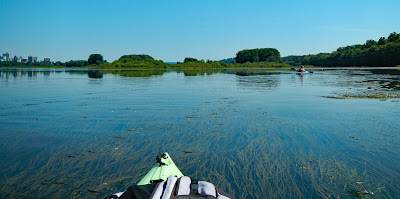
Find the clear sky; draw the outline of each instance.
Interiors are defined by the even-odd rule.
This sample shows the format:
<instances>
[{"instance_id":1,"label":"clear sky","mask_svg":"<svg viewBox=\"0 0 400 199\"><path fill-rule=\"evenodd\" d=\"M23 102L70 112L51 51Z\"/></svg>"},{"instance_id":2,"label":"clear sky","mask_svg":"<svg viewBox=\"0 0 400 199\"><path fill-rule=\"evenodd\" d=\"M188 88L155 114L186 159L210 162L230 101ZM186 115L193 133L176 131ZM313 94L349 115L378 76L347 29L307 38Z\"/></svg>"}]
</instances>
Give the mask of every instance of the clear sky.
<instances>
[{"instance_id":1,"label":"clear sky","mask_svg":"<svg viewBox=\"0 0 400 199\"><path fill-rule=\"evenodd\" d=\"M234 57L238 51L245 49L260 48L276 48L281 52L281 56L294 55L315 54L321 52L331 52L342 46L365 43L368 39L378 40L382 36L386 37L392 32L400 33L400 0L299 0L295 1L281 0L35 0L0 0L0 53L9 52L11 56L37 56L41 60L45 57L62 61L85 59L92 53L100 53L107 61L113 61L126 54L148 54L156 59L167 61L182 61L186 57L215 60Z\"/></svg>"}]
</instances>

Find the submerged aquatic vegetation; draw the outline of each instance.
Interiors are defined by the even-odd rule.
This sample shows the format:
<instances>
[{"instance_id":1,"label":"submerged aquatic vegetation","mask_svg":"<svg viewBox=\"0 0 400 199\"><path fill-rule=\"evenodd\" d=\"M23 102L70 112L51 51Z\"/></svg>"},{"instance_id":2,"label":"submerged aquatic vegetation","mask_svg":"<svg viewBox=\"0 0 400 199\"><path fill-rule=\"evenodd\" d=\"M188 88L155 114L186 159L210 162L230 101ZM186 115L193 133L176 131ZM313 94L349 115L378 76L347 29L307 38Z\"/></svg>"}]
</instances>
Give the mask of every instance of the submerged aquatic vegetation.
<instances>
[{"instance_id":1,"label":"submerged aquatic vegetation","mask_svg":"<svg viewBox=\"0 0 400 199\"><path fill-rule=\"evenodd\" d=\"M374 112L371 119L371 114L347 107L349 114L341 109L342 104L361 107L351 101L326 100L313 95L321 91L310 85L319 76L315 75L299 88L297 75L262 74L255 76L240 76L225 73L213 76L189 77L177 73L182 81L174 82L174 73L167 72L166 78L148 77L125 76L116 82L106 71L103 79L89 82L88 86L81 83L82 95L62 96L65 100L45 105L38 102L36 106L19 106L26 103L19 101L17 110L2 108L1 114L10 115L1 119L2 128L8 128L1 135L6 152L13 154L8 161L4 161L1 168L4 175L0 176L1 195L18 197L14 192L30 195L25 198L62 198L68 196L72 198L100 198L123 190L139 181L155 163L154 158L157 153L167 151L184 174L200 180L210 181L223 190L239 198L336 198L364 196L370 197L361 190L373 191L375 196L381 198L394 198L398 196L398 171L389 164L398 163L398 142L397 138L398 123L385 116L388 112L393 115L399 111L390 109L394 103L389 104L389 108L377 105L386 113ZM64 112L61 116L52 117L53 108ZM34 116L25 119L20 114L28 111ZM291 100L289 93L296 93L296 101ZM102 83L106 82L110 92L103 89ZM51 128L36 130L51 123ZM74 118L79 113L88 118ZM40 120L32 122L31 118L40 116ZM299 117L308 119L301 122L296 121ZM41 182L62 182L65 184L42 183ZM11 102L4 102L10 107ZM52 95L45 98L54 99Z\"/></svg>"},{"instance_id":2,"label":"submerged aquatic vegetation","mask_svg":"<svg viewBox=\"0 0 400 199\"><path fill-rule=\"evenodd\" d=\"M396 98L400 98L400 94L394 93L389 93L383 94L385 93L381 93L377 94L344 94L336 96L322 96L326 98L339 99L381 99Z\"/></svg>"},{"instance_id":3,"label":"submerged aquatic vegetation","mask_svg":"<svg viewBox=\"0 0 400 199\"><path fill-rule=\"evenodd\" d=\"M358 137L356 136L349 136L349 138L353 139L358 140Z\"/></svg>"},{"instance_id":4,"label":"submerged aquatic vegetation","mask_svg":"<svg viewBox=\"0 0 400 199\"><path fill-rule=\"evenodd\" d=\"M373 195L374 193L370 191L364 190L365 191L353 190L349 190L348 192L347 190L347 195L353 196L356 197L363 197L367 195Z\"/></svg>"},{"instance_id":5,"label":"submerged aquatic vegetation","mask_svg":"<svg viewBox=\"0 0 400 199\"><path fill-rule=\"evenodd\" d=\"M93 190L88 189L87 191L92 194L99 193L99 191Z\"/></svg>"}]
</instances>

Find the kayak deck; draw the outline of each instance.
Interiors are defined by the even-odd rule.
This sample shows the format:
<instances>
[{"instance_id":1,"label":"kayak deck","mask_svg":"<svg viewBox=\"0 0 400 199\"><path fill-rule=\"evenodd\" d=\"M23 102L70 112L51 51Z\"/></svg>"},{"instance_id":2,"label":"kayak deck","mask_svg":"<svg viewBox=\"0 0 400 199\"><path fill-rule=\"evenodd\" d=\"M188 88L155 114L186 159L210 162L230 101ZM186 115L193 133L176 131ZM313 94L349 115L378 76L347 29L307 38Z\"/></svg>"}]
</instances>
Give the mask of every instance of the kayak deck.
<instances>
[{"instance_id":1,"label":"kayak deck","mask_svg":"<svg viewBox=\"0 0 400 199\"><path fill-rule=\"evenodd\" d=\"M155 182L164 181L170 176L175 176L179 178L180 177L184 176L182 173L175 164L170 157L168 153L161 153L156 157L157 163L138 183L137 185L143 185L150 184Z\"/></svg>"}]
</instances>

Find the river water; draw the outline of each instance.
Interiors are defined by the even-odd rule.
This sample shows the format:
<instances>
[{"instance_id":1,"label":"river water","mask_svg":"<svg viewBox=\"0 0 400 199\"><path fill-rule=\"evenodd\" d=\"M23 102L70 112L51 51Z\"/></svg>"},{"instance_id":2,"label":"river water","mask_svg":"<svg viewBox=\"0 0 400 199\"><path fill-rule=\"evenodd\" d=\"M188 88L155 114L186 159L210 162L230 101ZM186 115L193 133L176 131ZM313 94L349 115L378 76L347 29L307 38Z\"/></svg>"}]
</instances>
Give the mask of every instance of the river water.
<instances>
[{"instance_id":1,"label":"river water","mask_svg":"<svg viewBox=\"0 0 400 199\"><path fill-rule=\"evenodd\" d=\"M400 70L390 69L315 70L313 74L301 75L285 70L230 70L196 71L107 70L97 71L57 69L0 69L0 198L101 198L113 193L121 191L138 182L155 163L155 156L160 152L168 152L184 174L200 180L210 181L223 190L239 198L345 198L361 196L367 198L400 198L400 102L399 98L387 99L334 99L344 94L361 95L380 93L400 94Z\"/></svg>"}]
</instances>

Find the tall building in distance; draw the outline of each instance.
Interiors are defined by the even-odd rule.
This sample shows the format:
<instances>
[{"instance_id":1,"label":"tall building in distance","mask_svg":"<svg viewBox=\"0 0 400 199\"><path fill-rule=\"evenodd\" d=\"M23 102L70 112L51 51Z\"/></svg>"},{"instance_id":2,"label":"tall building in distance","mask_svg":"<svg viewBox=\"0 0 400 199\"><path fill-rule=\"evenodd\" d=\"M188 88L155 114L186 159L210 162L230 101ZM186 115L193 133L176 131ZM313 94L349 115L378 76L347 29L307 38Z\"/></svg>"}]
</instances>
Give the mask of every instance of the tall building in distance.
<instances>
[{"instance_id":1,"label":"tall building in distance","mask_svg":"<svg viewBox=\"0 0 400 199\"><path fill-rule=\"evenodd\" d=\"M51 61L50 62L50 57L44 57L44 62L46 63L50 63Z\"/></svg>"},{"instance_id":2,"label":"tall building in distance","mask_svg":"<svg viewBox=\"0 0 400 199\"><path fill-rule=\"evenodd\" d=\"M32 56L28 56L28 62L31 63L35 63L37 61L37 57Z\"/></svg>"},{"instance_id":3,"label":"tall building in distance","mask_svg":"<svg viewBox=\"0 0 400 199\"><path fill-rule=\"evenodd\" d=\"M25 63L23 64L28 63L27 65L35 63L39 62L38 61L38 57L37 56L33 56L31 55L27 57L29 58L24 58L21 56L17 56L16 54L13 58L12 55L10 58L10 54L7 52L5 53L0 54L0 62L6 62L6 61L10 62ZM50 57L44 57L43 62L46 63L52 64ZM40 62L42 62L41 60Z\"/></svg>"},{"instance_id":4,"label":"tall building in distance","mask_svg":"<svg viewBox=\"0 0 400 199\"><path fill-rule=\"evenodd\" d=\"M3 57L4 61L10 61L9 57L9 53L7 52L3 54Z\"/></svg>"}]
</instances>

